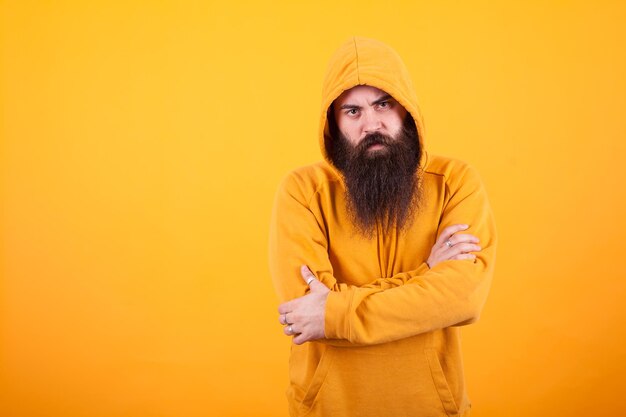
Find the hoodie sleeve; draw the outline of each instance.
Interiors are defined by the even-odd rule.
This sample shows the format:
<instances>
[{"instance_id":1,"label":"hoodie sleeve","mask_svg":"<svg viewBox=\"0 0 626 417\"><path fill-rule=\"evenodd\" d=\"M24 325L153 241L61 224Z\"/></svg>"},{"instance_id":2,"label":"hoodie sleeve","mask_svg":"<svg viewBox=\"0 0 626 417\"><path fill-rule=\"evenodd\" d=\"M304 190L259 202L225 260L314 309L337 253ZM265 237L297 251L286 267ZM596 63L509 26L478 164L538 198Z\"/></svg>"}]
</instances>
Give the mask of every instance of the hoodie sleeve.
<instances>
[{"instance_id":1,"label":"hoodie sleeve","mask_svg":"<svg viewBox=\"0 0 626 417\"><path fill-rule=\"evenodd\" d=\"M496 244L496 228L486 193L477 173L466 164L462 171L446 179L446 198L438 231L452 224L467 223L471 227L466 231L479 237L482 249L475 260L454 260L441 262L431 269L424 261L416 270L403 272L388 278L373 279L371 283L360 287L337 282L332 273L332 266L328 257L328 243L323 227L308 207L306 196L295 177L288 177L279 189L273 211L270 235L270 270L281 302L302 296L308 288L298 273L300 265L308 264L321 281L331 289L327 300L325 330L327 341L363 345L388 342L447 327L472 323L477 320L485 302L492 278Z\"/></svg>"}]
</instances>

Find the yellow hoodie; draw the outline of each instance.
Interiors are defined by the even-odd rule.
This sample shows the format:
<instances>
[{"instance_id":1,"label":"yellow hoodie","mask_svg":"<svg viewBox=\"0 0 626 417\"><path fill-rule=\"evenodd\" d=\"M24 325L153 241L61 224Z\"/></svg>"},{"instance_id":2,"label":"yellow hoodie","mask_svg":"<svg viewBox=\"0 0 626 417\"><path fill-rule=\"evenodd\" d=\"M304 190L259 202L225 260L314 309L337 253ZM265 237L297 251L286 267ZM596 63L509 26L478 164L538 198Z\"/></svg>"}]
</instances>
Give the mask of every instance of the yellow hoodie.
<instances>
[{"instance_id":1,"label":"yellow hoodie","mask_svg":"<svg viewBox=\"0 0 626 417\"><path fill-rule=\"evenodd\" d=\"M424 129L410 77L400 57L386 45L374 40L356 37L343 44L332 58L324 81L319 138L325 161L297 169L285 177L277 193L270 226L270 272L281 303L302 296L308 290L299 273L300 265L308 265L318 279L331 289L326 304L325 339L292 346L289 364L290 383L287 394L291 416L348 416L467 416L471 405L466 395L460 346L460 326L477 320L486 299L493 273L496 243L496 228L484 188L476 171L462 161L427 154L424 148ZM342 92L357 85L370 85L388 93L410 112L417 126L422 153L419 169L423 194L421 206L409 229L401 234L394 230L380 230L370 239L358 233L347 213L346 189L341 174L331 163L324 146L328 131L326 115L330 105ZM470 224L466 232L478 236L482 249L475 260L452 260L442 262L430 269L425 262L438 235L447 225Z\"/></svg>"}]
</instances>

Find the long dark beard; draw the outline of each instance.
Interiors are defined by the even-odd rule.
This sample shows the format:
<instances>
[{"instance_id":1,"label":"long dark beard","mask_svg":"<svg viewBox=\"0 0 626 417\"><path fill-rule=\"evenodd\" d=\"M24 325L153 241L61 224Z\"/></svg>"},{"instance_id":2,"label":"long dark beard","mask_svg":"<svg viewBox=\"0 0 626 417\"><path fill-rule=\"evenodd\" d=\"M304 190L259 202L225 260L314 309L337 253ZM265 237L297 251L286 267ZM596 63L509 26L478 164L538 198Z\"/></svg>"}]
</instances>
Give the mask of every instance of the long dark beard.
<instances>
[{"instance_id":1,"label":"long dark beard","mask_svg":"<svg viewBox=\"0 0 626 417\"><path fill-rule=\"evenodd\" d=\"M367 135L355 148L350 144L343 134L330 122L331 133L334 138L327 151L333 163L343 174L347 189L349 211L353 221L364 235L371 237L379 224L386 230L394 226L401 231L410 225L420 200L418 168L421 152L415 122L408 113L403 126L396 138L377 133ZM374 144L384 145L384 149L368 150Z\"/></svg>"}]
</instances>

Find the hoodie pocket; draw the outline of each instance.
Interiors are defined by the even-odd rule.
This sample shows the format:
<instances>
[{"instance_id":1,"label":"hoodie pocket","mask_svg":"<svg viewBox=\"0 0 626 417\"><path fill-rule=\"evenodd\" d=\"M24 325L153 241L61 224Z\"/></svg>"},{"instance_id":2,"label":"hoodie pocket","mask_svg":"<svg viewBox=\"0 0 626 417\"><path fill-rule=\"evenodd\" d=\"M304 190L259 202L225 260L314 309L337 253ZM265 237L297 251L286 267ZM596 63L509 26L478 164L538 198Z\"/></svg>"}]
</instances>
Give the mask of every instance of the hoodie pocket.
<instances>
[{"instance_id":1,"label":"hoodie pocket","mask_svg":"<svg viewBox=\"0 0 626 417\"><path fill-rule=\"evenodd\" d=\"M328 349L314 375L299 409L299 415L310 417L353 416L381 416L406 417L410 416L439 417L456 415L445 410L433 380L430 363L423 347L416 347L405 342L367 347Z\"/></svg>"},{"instance_id":2,"label":"hoodie pocket","mask_svg":"<svg viewBox=\"0 0 626 417\"><path fill-rule=\"evenodd\" d=\"M321 389L322 386L327 376L333 360L333 349L329 347L324 350L319 363L314 373L310 383L306 390L301 404L301 408L304 412L308 411L311 407Z\"/></svg>"},{"instance_id":3,"label":"hoodie pocket","mask_svg":"<svg viewBox=\"0 0 626 417\"><path fill-rule=\"evenodd\" d=\"M453 395L450 389L436 350L428 347L425 351L428 361L433 381L443 407L446 413L450 417L454 417L459 415L459 411Z\"/></svg>"}]
</instances>

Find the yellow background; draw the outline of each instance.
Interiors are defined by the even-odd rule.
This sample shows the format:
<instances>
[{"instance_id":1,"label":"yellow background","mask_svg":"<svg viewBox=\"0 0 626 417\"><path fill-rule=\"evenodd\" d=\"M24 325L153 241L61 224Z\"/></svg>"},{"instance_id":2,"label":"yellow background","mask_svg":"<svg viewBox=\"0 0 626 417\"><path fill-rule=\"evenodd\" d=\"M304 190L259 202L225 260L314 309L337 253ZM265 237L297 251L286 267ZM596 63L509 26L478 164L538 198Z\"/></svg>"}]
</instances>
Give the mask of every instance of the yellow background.
<instances>
[{"instance_id":1,"label":"yellow background","mask_svg":"<svg viewBox=\"0 0 626 417\"><path fill-rule=\"evenodd\" d=\"M488 189L498 223L500 243L495 281L481 321L463 331L466 372L475 416L616 416L623 412L626 366L625 166L626 162L626 5L619 1L337 1L230 2L218 1L73 2L2 1L1 6L1 147L2 192L0 415L9 417L86 416L286 416L288 339L282 335L267 266L268 223L273 196L280 178L292 168L318 160L317 125L322 77L330 55L344 39L355 34L382 39L401 53L413 77L426 121L428 151L464 159L478 168Z\"/></svg>"}]
</instances>

